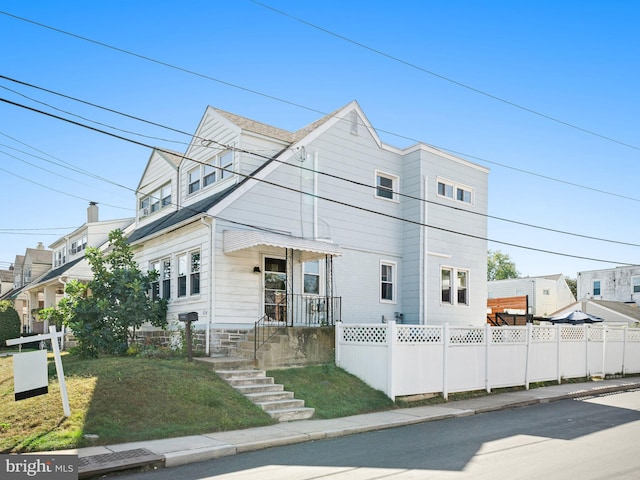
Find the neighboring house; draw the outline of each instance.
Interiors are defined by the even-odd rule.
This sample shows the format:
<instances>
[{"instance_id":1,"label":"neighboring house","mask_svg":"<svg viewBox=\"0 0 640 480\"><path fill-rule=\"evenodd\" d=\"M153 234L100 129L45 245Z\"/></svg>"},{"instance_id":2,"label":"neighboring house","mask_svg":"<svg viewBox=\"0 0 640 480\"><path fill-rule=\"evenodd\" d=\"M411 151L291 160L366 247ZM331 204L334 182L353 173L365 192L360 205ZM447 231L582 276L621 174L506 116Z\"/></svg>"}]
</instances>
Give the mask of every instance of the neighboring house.
<instances>
[{"instance_id":1,"label":"neighboring house","mask_svg":"<svg viewBox=\"0 0 640 480\"><path fill-rule=\"evenodd\" d=\"M91 269L85 258L85 249L90 246L99 248L108 244L108 236L111 231L118 229L125 230L133 225L133 218L100 221L98 206L92 202L87 209L87 220L85 224L51 244L48 251L48 268L23 287L21 294L26 300L28 309L32 314L29 319L28 330L46 330L48 326L37 321L37 310L56 306L63 296L66 283L71 280L90 281L93 277Z\"/></svg>"},{"instance_id":2,"label":"neighboring house","mask_svg":"<svg viewBox=\"0 0 640 480\"><path fill-rule=\"evenodd\" d=\"M22 330L26 332L30 332L43 333L37 329L34 330L33 325L34 319L33 315L41 308L43 299L41 297L31 298L26 289L31 282L50 269L52 264L52 251L46 249L40 241L36 248L27 248L24 256L17 256L14 265L14 289L7 295L14 303L14 307L21 316Z\"/></svg>"},{"instance_id":3,"label":"neighboring house","mask_svg":"<svg viewBox=\"0 0 640 480\"><path fill-rule=\"evenodd\" d=\"M0 300L7 300L13 302L14 309L17 311L21 319L21 323L23 331L27 331L25 326L29 317L26 302L26 298L18 298L21 291L24 286L22 273L23 271L24 255L16 255L11 271L12 275L12 288L0 296Z\"/></svg>"},{"instance_id":4,"label":"neighboring house","mask_svg":"<svg viewBox=\"0 0 640 480\"><path fill-rule=\"evenodd\" d=\"M588 299L630 303L634 303L640 306L640 265L634 266L627 266L608 269L587 271L578 272L577 281L578 300L583 300Z\"/></svg>"},{"instance_id":5,"label":"neighboring house","mask_svg":"<svg viewBox=\"0 0 640 480\"><path fill-rule=\"evenodd\" d=\"M569 305L557 312L554 312L553 316L559 316L572 311L579 310L599 317L603 319L605 323L623 325L636 328L640 326L640 308L635 303L629 302L625 303L623 302L600 300L582 300Z\"/></svg>"},{"instance_id":6,"label":"neighboring house","mask_svg":"<svg viewBox=\"0 0 640 480\"><path fill-rule=\"evenodd\" d=\"M335 321L368 323L394 320L414 324L482 325L486 321L487 169L424 144L401 149L383 143L355 101L293 133L208 106L190 144L183 155L158 149L152 153L138 187L136 228L128 238L140 268L159 271L160 277L151 294L169 299L168 320L177 321L179 313L196 312L199 328L213 329L251 329L260 318L292 324L327 325Z\"/></svg>"},{"instance_id":7,"label":"neighboring house","mask_svg":"<svg viewBox=\"0 0 640 480\"><path fill-rule=\"evenodd\" d=\"M14 280L13 275L13 266L11 266L9 270L0 270L0 299L2 297L13 289L13 284Z\"/></svg>"},{"instance_id":8,"label":"neighboring house","mask_svg":"<svg viewBox=\"0 0 640 480\"><path fill-rule=\"evenodd\" d=\"M575 302L576 300L569 287L563 274L556 274L554 275L490 281L488 283L488 299L497 298L528 296L529 312L524 312L532 315L535 317L546 317L566 306Z\"/></svg>"}]
</instances>

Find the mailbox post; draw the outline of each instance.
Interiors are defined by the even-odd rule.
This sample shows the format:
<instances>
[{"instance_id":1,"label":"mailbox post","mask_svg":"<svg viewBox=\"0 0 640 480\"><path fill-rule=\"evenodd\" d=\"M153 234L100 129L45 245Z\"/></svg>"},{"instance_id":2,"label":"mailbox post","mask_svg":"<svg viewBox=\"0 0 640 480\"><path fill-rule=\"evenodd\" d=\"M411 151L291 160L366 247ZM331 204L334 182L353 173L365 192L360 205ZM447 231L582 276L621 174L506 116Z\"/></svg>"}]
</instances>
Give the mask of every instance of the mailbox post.
<instances>
[{"instance_id":1,"label":"mailbox post","mask_svg":"<svg viewBox=\"0 0 640 480\"><path fill-rule=\"evenodd\" d=\"M189 312L187 313L179 313L178 316L179 321L185 322L185 338L187 345L187 351L188 361L192 361L192 348L191 327L191 323L198 320L198 312Z\"/></svg>"}]
</instances>

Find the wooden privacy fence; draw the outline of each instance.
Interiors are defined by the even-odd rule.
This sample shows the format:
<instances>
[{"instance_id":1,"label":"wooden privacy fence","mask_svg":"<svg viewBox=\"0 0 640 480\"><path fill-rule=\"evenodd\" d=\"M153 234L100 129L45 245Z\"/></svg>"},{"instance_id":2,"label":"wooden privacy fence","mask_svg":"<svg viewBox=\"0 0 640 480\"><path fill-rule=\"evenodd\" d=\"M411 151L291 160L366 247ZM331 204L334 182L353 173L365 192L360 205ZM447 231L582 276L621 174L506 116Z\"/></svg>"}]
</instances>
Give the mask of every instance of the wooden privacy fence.
<instances>
[{"instance_id":1,"label":"wooden privacy fence","mask_svg":"<svg viewBox=\"0 0 640 480\"><path fill-rule=\"evenodd\" d=\"M489 325L478 327L399 325L394 322L383 324L346 324L338 322L335 329L336 364L392 398L417 394L442 393L446 400L449 393L519 386L529 387L530 383L545 381L556 381L560 383L562 379L640 373L640 329L602 325L538 325L493 327Z\"/></svg>"}]
</instances>

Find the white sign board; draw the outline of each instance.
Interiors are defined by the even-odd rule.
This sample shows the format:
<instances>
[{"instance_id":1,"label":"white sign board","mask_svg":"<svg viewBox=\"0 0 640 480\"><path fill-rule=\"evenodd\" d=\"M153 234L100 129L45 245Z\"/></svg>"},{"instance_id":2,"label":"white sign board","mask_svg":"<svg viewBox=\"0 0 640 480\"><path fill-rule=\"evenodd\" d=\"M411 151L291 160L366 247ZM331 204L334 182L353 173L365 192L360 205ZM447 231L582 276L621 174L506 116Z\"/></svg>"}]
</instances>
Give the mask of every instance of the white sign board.
<instances>
[{"instance_id":1,"label":"white sign board","mask_svg":"<svg viewBox=\"0 0 640 480\"><path fill-rule=\"evenodd\" d=\"M14 392L16 401L48 393L47 350L38 350L36 351L16 354L13 356L14 374Z\"/></svg>"}]
</instances>

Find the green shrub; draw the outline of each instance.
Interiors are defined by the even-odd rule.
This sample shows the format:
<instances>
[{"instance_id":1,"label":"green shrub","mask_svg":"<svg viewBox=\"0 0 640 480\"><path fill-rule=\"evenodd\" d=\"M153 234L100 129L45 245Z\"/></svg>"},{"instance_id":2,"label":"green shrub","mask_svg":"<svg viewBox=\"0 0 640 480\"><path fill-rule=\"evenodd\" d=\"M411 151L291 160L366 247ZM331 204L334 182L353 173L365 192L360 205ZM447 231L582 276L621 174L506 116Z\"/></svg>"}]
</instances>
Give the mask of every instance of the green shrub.
<instances>
[{"instance_id":1,"label":"green shrub","mask_svg":"<svg viewBox=\"0 0 640 480\"><path fill-rule=\"evenodd\" d=\"M18 312L14 309L9 301L2 301L0 304L0 348L6 347L6 339L19 338L21 331L20 318Z\"/></svg>"}]
</instances>

